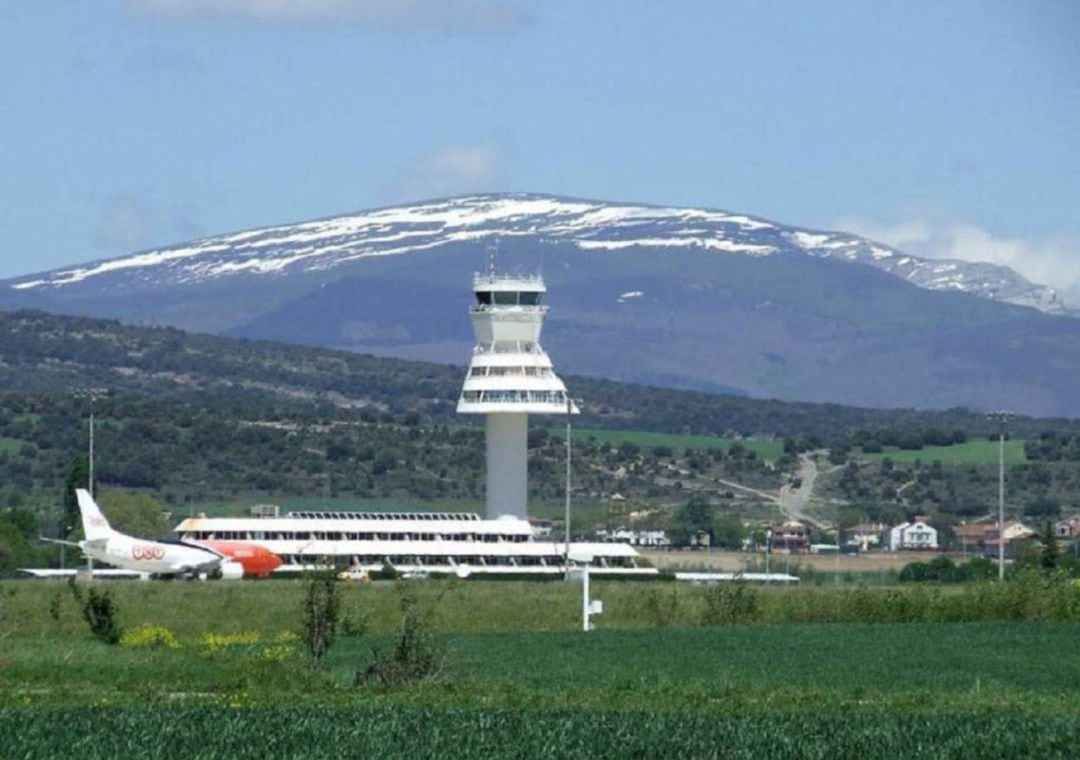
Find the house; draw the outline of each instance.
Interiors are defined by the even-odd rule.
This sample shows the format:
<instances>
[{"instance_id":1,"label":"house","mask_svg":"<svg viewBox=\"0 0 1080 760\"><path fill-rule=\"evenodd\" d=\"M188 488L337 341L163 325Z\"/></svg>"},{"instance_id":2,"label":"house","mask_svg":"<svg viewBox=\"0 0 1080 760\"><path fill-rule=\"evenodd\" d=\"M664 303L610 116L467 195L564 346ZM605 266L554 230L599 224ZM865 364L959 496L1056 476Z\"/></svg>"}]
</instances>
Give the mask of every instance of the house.
<instances>
[{"instance_id":1,"label":"house","mask_svg":"<svg viewBox=\"0 0 1080 760\"><path fill-rule=\"evenodd\" d=\"M1061 539L1072 539L1080 537L1080 515L1074 515L1056 523L1054 527L1055 537Z\"/></svg>"},{"instance_id":2,"label":"house","mask_svg":"<svg viewBox=\"0 0 1080 760\"><path fill-rule=\"evenodd\" d=\"M1013 556L1013 549L1017 543L1037 537L1037 532L1018 521L1007 521L1004 526L1005 556ZM986 534L983 543L983 553L989 557L997 557L999 542L997 529L995 524Z\"/></svg>"},{"instance_id":3,"label":"house","mask_svg":"<svg viewBox=\"0 0 1080 760\"><path fill-rule=\"evenodd\" d=\"M974 523L963 523L953 527L953 533L965 552L973 549L977 549L987 556L997 557L998 534L997 523L992 521ZM1037 532L1017 521L1006 521L1004 530L1006 545L1006 553L1009 554L1008 547L1015 542L1029 539L1035 536Z\"/></svg>"},{"instance_id":4,"label":"house","mask_svg":"<svg viewBox=\"0 0 1080 760\"><path fill-rule=\"evenodd\" d=\"M774 551L787 551L791 553L803 553L809 549L809 532L806 526L797 521L790 520L771 529L771 546Z\"/></svg>"},{"instance_id":5,"label":"house","mask_svg":"<svg viewBox=\"0 0 1080 760\"><path fill-rule=\"evenodd\" d=\"M669 547L671 543L664 530L651 530L645 529L639 530L629 529L625 527L620 527L613 530L598 529L595 534L600 540L605 541L628 543L635 546L652 547Z\"/></svg>"},{"instance_id":6,"label":"house","mask_svg":"<svg viewBox=\"0 0 1080 760\"><path fill-rule=\"evenodd\" d=\"M996 523L990 522L978 522L974 523L963 523L953 526L952 530L957 542L966 553L970 549L981 549L989 532L996 530Z\"/></svg>"},{"instance_id":7,"label":"house","mask_svg":"<svg viewBox=\"0 0 1080 760\"><path fill-rule=\"evenodd\" d=\"M910 550L936 550L938 546L938 531L930 526L922 518L917 518L912 522L905 522L891 528L888 534L888 547L889 551Z\"/></svg>"},{"instance_id":8,"label":"house","mask_svg":"<svg viewBox=\"0 0 1080 760\"><path fill-rule=\"evenodd\" d=\"M854 526L847 530L846 546L855 548L861 551L866 551L873 547L879 547L882 541L882 537L887 528L884 523L865 523Z\"/></svg>"}]
</instances>

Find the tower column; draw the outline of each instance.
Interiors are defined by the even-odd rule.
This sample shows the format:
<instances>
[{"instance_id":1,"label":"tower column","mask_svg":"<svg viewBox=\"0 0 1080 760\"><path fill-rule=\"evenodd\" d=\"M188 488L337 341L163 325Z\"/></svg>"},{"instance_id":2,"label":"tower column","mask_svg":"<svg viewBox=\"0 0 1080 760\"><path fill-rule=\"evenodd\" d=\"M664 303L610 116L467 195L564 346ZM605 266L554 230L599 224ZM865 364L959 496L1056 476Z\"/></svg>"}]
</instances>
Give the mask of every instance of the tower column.
<instances>
[{"instance_id":1,"label":"tower column","mask_svg":"<svg viewBox=\"0 0 1080 760\"><path fill-rule=\"evenodd\" d=\"M508 515L524 519L527 514L527 413L503 413L486 414L486 511L489 518Z\"/></svg>"}]
</instances>

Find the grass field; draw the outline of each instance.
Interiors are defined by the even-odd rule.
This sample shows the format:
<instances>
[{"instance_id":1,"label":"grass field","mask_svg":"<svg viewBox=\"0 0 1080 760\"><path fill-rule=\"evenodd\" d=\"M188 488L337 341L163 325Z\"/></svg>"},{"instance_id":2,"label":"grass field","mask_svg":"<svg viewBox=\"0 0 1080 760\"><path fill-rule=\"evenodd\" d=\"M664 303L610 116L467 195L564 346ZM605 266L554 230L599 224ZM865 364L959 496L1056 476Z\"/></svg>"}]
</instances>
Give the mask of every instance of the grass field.
<instances>
[{"instance_id":1,"label":"grass field","mask_svg":"<svg viewBox=\"0 0 1080 760\"><path fill-rule=\"evenodd\" d=\"M108 647L89 636L63 583L0 582L0 756L162 757L347 756L430 757L839 757L1071 756L1080 739L1080 659L1073 656L1080 625L1080 589L1037 582L947 589L776 589L758 592L742 623L706 624L711 603L733 598L731 587L701 588L669 583L597 583L595 594L606 602L597 631L577 632L581 588L575 584L522 582L382 584L343 588L344 627L323 665L312 668L289 630L299 627L302 581L228 583L98 583L112 591L127 629L146 623L166 626L176 635L177 647ZM405 686L354 686L354 674L393 645L402 590L416 594L426 611L441 668L433 679Z\"/></svg>"},{"instance_id":2,"label":"grass field","mask_svg":"<svg viewBox=\"0 0 1080 760\"><path fill-rule=\"evenodd\" d=\"M946 465L982 465L997 464L999 457L999 444L993 441L973 439L963 443L950 446L931 446L918 450L904 450L888 448L882 453L856 453L856 458L879 462L886 457L896 462L910 463L919 460L925 465L937 460ZM1005 442L1005 461L1008 466L1028 462L1024 449L1024 440L1010 440Z\"/></svg>"},{"instance_id":3,"label":"grass field","mask_svg":"<svg viewBox=\"0 0 1080 760\"><path fill-rule=\"evenodd\" d=\"M644 448L665 446L680 452L685 449L717 449L728 450L736 440L728 438L700 435L681 435L642 431L600 430L581 428L574 428L571 435L575 441L587 441L592 438L601 443L609 443L615 446L625 443L632 443ZM776 440L761 438L748 438L737 441L747 449L756 452L758 456L771 461L778 460L783 453L782 443Z\"/></svg>"}]
</instances>

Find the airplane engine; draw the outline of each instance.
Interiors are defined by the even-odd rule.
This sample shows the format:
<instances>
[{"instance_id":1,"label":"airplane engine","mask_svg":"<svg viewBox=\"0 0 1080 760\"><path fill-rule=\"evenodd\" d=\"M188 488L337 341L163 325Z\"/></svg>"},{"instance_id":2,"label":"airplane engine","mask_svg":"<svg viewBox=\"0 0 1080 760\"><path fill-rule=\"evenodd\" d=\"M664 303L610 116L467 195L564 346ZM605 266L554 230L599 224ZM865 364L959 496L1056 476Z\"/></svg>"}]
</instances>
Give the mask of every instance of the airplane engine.
<instances>
[{"instance_id":1,"label":"airplane engine","mask_svg":"<svg viewBox=\"0 0 1080 760\"><path fill-rule=\"evenodd\" d=\"M239 563L230 561L224 562L220 565L220 575L221 579L232 580L241 579L244 574L244 567Z\"/></svg>"}]
</instances>

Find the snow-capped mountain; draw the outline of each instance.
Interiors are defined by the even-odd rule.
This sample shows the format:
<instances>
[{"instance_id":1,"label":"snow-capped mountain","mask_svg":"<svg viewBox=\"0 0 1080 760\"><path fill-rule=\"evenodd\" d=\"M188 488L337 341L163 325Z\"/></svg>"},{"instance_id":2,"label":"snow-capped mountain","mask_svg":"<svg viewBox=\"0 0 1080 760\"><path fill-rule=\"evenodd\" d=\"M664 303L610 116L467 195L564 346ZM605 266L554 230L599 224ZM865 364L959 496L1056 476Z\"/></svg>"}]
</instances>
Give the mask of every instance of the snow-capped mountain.
<instances>
[{"instance_id":1,"label":"snow-capped mountain","mask_svg":"<svg viewBox=\"0 0 1080 760\"><path fill-rule=\"evenodd\" d=\"M471 196L400 206L219 236L0 282L0 308L36 308L231 335L337 347L357 351L461 364L466 362L474 341L468 317L472 273L487 267L495 247L500 271L541 271L547 281L550 312L542 339L560 371L654 384L789 399L880 406L1004 408L1034 414L1080 416L1080 322L1051 289L1029 283L1009 269L990 265L920 259L848 233L794 228L752 216L713 210L595 202L529 194ZM0 370L6 348L0 335Z\"/></svg>"},{"instance_id":2,"label":"snow-capped mountain","mask_svg":"<svg viewBox=\"0 0 1080 760\"><path fill-rule=\"evenodd\" d=\"M1030 283L1011 269L991 264L921 259L848 233L802 230L745 215L714 210L596 202L530 194L470 196L382 209L219 236L21 278L7 284L15 290L54 289L98 279L167 285L199 282L244 274L269 275L328 270L362 258L425 252L453 243L483 244L505 238L526 236L539 242L566 242L584 251L617 251L630 248L698 249L723 254L758 256L803 254L871 265L924 289L970 293L982 298L1035 308L1050 314L1074 314L1052 288Z\"/></svg>"}]
</instances>

